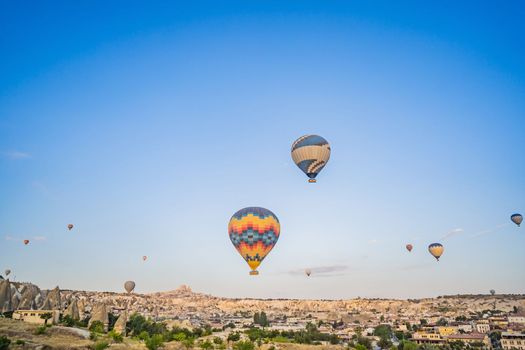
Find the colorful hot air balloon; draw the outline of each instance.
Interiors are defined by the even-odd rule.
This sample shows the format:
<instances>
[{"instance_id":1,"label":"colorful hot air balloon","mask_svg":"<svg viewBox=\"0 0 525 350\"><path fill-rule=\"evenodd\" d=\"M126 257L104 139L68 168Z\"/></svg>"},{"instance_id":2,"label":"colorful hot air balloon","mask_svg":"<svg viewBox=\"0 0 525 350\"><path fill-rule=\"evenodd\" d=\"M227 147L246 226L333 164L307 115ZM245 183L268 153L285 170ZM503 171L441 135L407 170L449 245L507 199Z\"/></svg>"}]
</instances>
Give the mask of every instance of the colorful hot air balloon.
<instances>
[{"instance_id":1,"label":"colorful hot air balloon","mask_svg":"<svg viewBox=\"0 0 525 350\"><path fill-rule=\"evenodd\" d=\"M146 261L148 257L146 256L144 256L142 257L143 261Z\"/></svg>"},{"instance_id":2,"label":"colorful hot air balloon","mask_svg":"<svg viewBox=\"0 0 525 350\"><path fill-rule=\"evenodd\" d=\"M407 243L406 248L410 253L412 251L413 247L413 245L412 244L408 244Z\"/></svg>"},{"instance_id":3,"label":"colorful hot air balloon","mask_svg":"<svg viewBox=\"0 0 525 350\"><path fill-rule=\"evenodd\" d=\"M306 269L305 272L305 274L309 277L311 275L312 271L310 269Z\"/></svg>"},{"instance_id":4,"label":"colorful hot air balloon","mask_svg":"<svg viewBox=\"0 0 525 350\"><path fill-rule=\"evenodd\" d=\"M512 215L511 216L511 220L519 227L523 220L523 216L521 214L517 213Z\"/></svg>"},{"instance_id":5,"label":"colorful hot air balloon","mask_svg":"<svg viewBox=\"0 0 525 350\"><path fill-rule=\"evenodd\" d=\"M314 183L316 182L315 178L327 163L330 157L331 149L329 143L323 137L316 135L305 135L296 140L292 145L291 152L292 158L295 163L309 178L309 182Z\"/></svg>"},{"instance_id":6,"label":"colorful hot air balloon","mask_svg":"<svg viewBox=\"0 0 525 350\"><path fill-rule=\"evenodd\" d=\"M442 244L438 243L433 243L429 245L428 249L431 255L433 255L436 259L438 262L440 257L443 254L444 250L444 248Z\"/></svg>"},{"instance_id":7,"label":"colorful hot air balloon","mask_svg":"<svg viewBox=\"0 0 525 350\"><path fill-rule=\"evenodd\" d=\"M494 289L491 289L490 292L491 295L495 295L495 293L496 293Z\"/></svg>"},{"instance_id":8,"label":"colorful hot air balloon","mask_svg":"<svg viewBox=\"0 0 525 350\"><path fill-rule=\"evenodd\" d=\"M73 229L74 225L72 224L68 224L67 226L68 230L69 230Z\"/></svg>"},{"instance_id":9,"label":"colorful hot air balloon","mask_svg":"<svg viewBox=\"0 0 525 350\"><path fill-rule=\"evenodd\" d=\"M134 290L135 286L135 282L133 281L126 281L124 285L124 287L126 291L128 294L132 292Z\"/></svg>"},{"instance_id":10,"label":"colorful hot air balloon","mask_svg":"<svg viewBox=\"0 0 525 350\"><path fill-rule=\"evenodd\" d=\"M28 245L30 241L26 239L22 241L24 242L23 243L26 245Z\"/></svg>"},{"instance_id":11,"label":"colorful hot air balloon","mask_svg":"<svg viewBox=\"0 0 525 350\"><path fill-rule=\"evenodd\" d=\"M11 270L10 269L6 269L5 272L5 276L7 277L11 272Z\"/></svg>"},{"instance_id":12,"label":"colorful hot air balloon","mask_svg":"<svg viewBox=\"0 0 525 350\"><path fill-rule=\"evenodd\" d=\"M229 236L234 246L251 268L250 275L257 275L258 271L256 269L276 244L280 234L280 224L278 219L274 213L267 209L258 207L247 207L236 212L229 221L228 228Z\"/></svg>"}]
</instances>

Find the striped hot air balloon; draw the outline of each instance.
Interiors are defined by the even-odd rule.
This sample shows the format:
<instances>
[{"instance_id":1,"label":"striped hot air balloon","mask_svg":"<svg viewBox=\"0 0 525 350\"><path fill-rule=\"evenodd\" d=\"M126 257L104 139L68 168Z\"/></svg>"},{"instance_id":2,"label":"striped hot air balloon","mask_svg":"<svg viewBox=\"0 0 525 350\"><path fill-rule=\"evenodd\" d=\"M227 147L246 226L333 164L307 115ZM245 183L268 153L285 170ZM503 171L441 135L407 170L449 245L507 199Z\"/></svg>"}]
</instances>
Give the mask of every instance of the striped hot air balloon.
<instances>
[{"instance_id":1,"label":"striped hot air balloon","mask_svg":"<svg viewBox=\"0 0 525 350\"><path fill-rule=\"evenodd\" d=\"M124 288L128 294L132 292L135 288L135 282L133 281L126 281L124 285Z\"/></svg>"},{"instance_id":2,"label":"striped hot air balloon","mask_svg":"<svg viewBox=\"0 0 525 350\"><path fill-rule=\"evenodd\" d=\"M432 255L437 259L435 260L439 261L439 259L443 253L444 252L444 248L442 244L438 243L433 243L429 245L428 249L431 255Z\"/></svg>"},{"instance_id":3,"label":"striped hot air balloon","mask_svg":"<svg viewBox=\"0 0 525 350\"><path fill-rule=\"evenodd\" d=\"M413 247L413 245L412 244L408 244L407 243L406 248L410 253L412 251Z\"/></svg>"},{"instance_id":4,"label":"striped hot air balloon","mask_svg":"<svg viewBox=\"0 0 525 350\"><path fill-rule=\"evenodd\" d=\"M292 158L295 163L308 177L310 183L316 183L315 179L319 173L325 166L330 158L331 150L329 143L323 137L316 135L306 135L299 138L292 144L291 153Z\"/></svg>"},{"instance_id":5,"label":"striped hot air balloon","mask_svg":"<svg viewBox=\"0 0 525 350\"><path fill-rule=\"evenodd\" d=\"M258 275L257 269L260 264L276 244L280 234L280 224L278 219L274 213L267 209L258 207L247 207L236 212L229 221L228 230L230 239L232 243L251 268L250 275Z\"/></svg>"}]
</instances>

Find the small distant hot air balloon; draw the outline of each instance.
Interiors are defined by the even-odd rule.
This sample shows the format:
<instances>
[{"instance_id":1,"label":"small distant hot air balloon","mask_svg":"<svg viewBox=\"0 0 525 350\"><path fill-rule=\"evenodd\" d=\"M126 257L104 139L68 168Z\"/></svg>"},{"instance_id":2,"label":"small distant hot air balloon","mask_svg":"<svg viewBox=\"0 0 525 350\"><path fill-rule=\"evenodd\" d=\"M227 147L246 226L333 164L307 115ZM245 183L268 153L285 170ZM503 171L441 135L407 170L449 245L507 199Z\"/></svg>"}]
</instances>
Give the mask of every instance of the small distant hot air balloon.
<instances>
[{"instance_id":1,"label":"small distant hot air balloon","mask_svg":"<svg viewBox=\"0 0 525 350\"><path fill-rule=\"evenodd\" d=\"M444 250L444 248L442 244L438 243L433 243L429 245L428 249L431 255L433 255L436 259L438 262L440 257L443 254Z\"/></svg>"},{"instance_id":2,"label":"small distant hot air balloon","mask_svg":"<svg viewBox=\"0 0 525 350\"><path fill-rule=\"evenodd\" d=\"M11 272L11 270L10 269L6 269L5 272L5 276L7 277Z\"/></svg>"},{"instance_id":3,"label":"small distant hot air balloon","mask_svg":"<svg viewBox=\"0 0 525 350\"><path fill-rule=\"evenodd\" d=\"M228 232L232 243L251 268L250 275L258 275L257 268L275 245L280 235L280 224L278 219L274 213L267 209L258 207L247 207L236 212L229 221L228 228Z\"/></svg>"},{"instance_id":4,"label":"small distant hot air balloon","mask_svg":"<svg viewBox=\"0 0 525 350\"><path fill-rule=\"evenodd\" d=\"M316 135L304 135L296 140L292 145L291 152L292 158L295 163L308 177L311 184L316 182L315 178L327 163L330 157L331 151L330 145L323 137Z\"/></svg>"},{"instance_id":5,"label":"small distant hot air balloon","mask_svg":"<svg viewBox=\"0 0 525 350\"><path fill-rule=\"evenodd\" d=\"M407 243L406 248L410 253L412 251L413 247L413 245L412 244L408 244Z\"/></svg>"},{"instance_id":6,"label":"small distant hot air balloon","mask_svg":"<svg viewBox=\"0 0 525 350\"><path fill-rule=\"evenodd\" d=\"M26 245L28 245L30 241L26 239L22 241L24 242L23 243Z\"/></svg>"},{"instance_id":7,"label":"small distant hot air balloon","mask_svg":"<svg viewBox=\"0 0 525 350\"><path fill-rule=\"evenodd\" d=\"M312 271L310 269L306 269L305 272L305 274L309 277L311 275Z\"/></svg>"},{"instance_id":8,"label":"small distant hot air balloon","mask_svg":"<svg viewBox=\"0 0 525 350\"><path fill-rule=\"evenodd\" d=\"M142 259L144 261L146 261L148 257L147 256L143 256Z\"/></svg>"},{"instance_id":9,"label":"small distant hot air balloon","mask_svg":"<svg viewBox=\"0 0 525 350\"><path fill-rule=\"evenodd\" d=\"M494 296L496 292L494 289L491 289L490 292L490 294Z\"/></svg>"},{"instance_id":10,"label":"small distant hot air balloon","mask_svg":"<svg viewBox=\"0 0 525 350\"><path fill-rule=\"evenodd\" d=\"M511 220L519 227L523 220L523 216L521 214L517 213L512 215L511 216Z\"/></svg>"},{"instance_id":11,"label":"small distant hot air balloon","mask_svg":"<svg viewBox=\"0 0 525 350\"><path fill-rule=\"evenodd\" d=\"M72 230L74 226L73 224L68 224L67 226L68 230Z\"/></svg>"},{"instance_id":12,"label":"small distant hot air balloon","mask_svg":"<svg viewBox=\"0 0 525 350\"><path fill-rule=\"evenodd\" d=\"M133 281L126 281L124 285L124 287L126 291L128 294L132 292L134 290L135 286L135 282Z\"/></svg>"}]
</instances>

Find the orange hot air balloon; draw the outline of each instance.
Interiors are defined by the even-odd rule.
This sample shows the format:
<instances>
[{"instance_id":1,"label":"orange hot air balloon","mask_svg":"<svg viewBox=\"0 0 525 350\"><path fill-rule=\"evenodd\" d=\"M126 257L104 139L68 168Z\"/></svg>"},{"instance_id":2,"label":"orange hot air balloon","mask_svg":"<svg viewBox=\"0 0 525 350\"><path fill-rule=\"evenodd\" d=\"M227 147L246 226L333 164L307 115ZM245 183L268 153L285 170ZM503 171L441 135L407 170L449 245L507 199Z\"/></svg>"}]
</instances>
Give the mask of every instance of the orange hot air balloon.
<instances>
[{"instance_id":1,"label":"orange hot air balloon","mask_svg":"<svg viewBox=\"0 0 525 350\"><path fill-rule=\"evenodd\" d=\"M72 230L74 226L73 224L68 224L67 226L68 230Z\"/></svg>"},{"instance_id":2,"label":"orange hot air balloon","mask_svg":"<svg viewBox=\"0 0 525 350\"><path fill-rule=\"evenodd\" d=\"M146 256L144 256L142 257L143 261L146 261L148 257Z\"/></svg>"},{"instance_id":3,"label":"orange hot air balloon","mask_svg":"<svg viewBox=\"0 0 525 350\"><path fill-rule=\"evenodd\" d=\"M412 244L408 244L407 243L406 248L409 252L411 252L413 248Z\"/></svg>"},{"instance_id":4,"label":"orange hot air balloon","mask_svg":"<svg viewBox=\"0 0 525 350\"><path fill-rule=\"evenodd\" d=\"M444 251L444 248L442 244L438 243L433 243L429 245L428 249L431 255L435 257L438 262L439 260Z\"/></svg>"},{"instance_id":5,"label":"orange hot air balloon","mask_svg":"<svg viewBox=\"0 0 525 350\"><path fill-rule=\"evenodd\" d=\"M26 245L28 245L30 241L26 239L22 242Z\"/></svg>"},{"instance_id":6,"label":"orange hot air balloon","mask_svg":"<svg viewBox=\"0 0 525 350\"><path fill-rule=\"evenodd\" d=\"M232 217L228 225L228 232L232 243L251 268L250 275L258 275L257 268L263 260L274 247L280 235L280 224L278 219L274 213L267 209L258 207L249 207L237 211Z\"/></svg>"},{"instance_id":7,"label":"orange hot air balloon","mask_svg":"<svg viewBox=\"0 0 525 350\"><path fill-rule=\"evenodd\" d=\"M306 268L305 273L308 277L310 276L312 272L311 269L307 269Z\"/></svg>"}]
</instances>

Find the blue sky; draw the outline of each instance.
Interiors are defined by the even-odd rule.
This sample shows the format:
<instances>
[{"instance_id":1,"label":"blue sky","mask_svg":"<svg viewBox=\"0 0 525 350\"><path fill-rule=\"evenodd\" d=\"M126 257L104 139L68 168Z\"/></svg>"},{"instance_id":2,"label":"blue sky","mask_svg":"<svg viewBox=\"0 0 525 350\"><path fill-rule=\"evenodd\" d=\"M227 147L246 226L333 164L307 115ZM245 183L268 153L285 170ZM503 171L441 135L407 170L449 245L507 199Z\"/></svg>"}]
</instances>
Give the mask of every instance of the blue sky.
<instances>
[{"instance_id":1,"label":"blue sky","mask_svg":"<svg viewBox=\"0 0 525 350\"><path fill-rule=\"evenodd\" d=\"M124 280L135 279L138 292L169 290L186 283L198 291L224 296L323 298L382 297L423 297L443 294L496 292L524 293L523 277L525 232L509 223L510 214L525 211L525 139L521 125L525 117L525 7L519 3L441 2L256 1L220 2L153 2L126 1L21 3L2 1L0 11L0 269L11 268L17 280L31 281L43 287L121 291ZM282 236L255 279L228 239L227 222L234 212L245 206L262 206L274 211L281 221ZM290 159L290 144L307 132L322 135L332 145L332 158L313 186ZM445 244L445 252L439 264L427 253L427 245L436 241ZM309 267L315 270L310 279L297 272ZM415 250L409 255L403 246L412 242ZM33 240L28 247L20 243L25 237ZM72 232L65 228L69 222L76 224Z\"/></svg>"}]
</instances>

